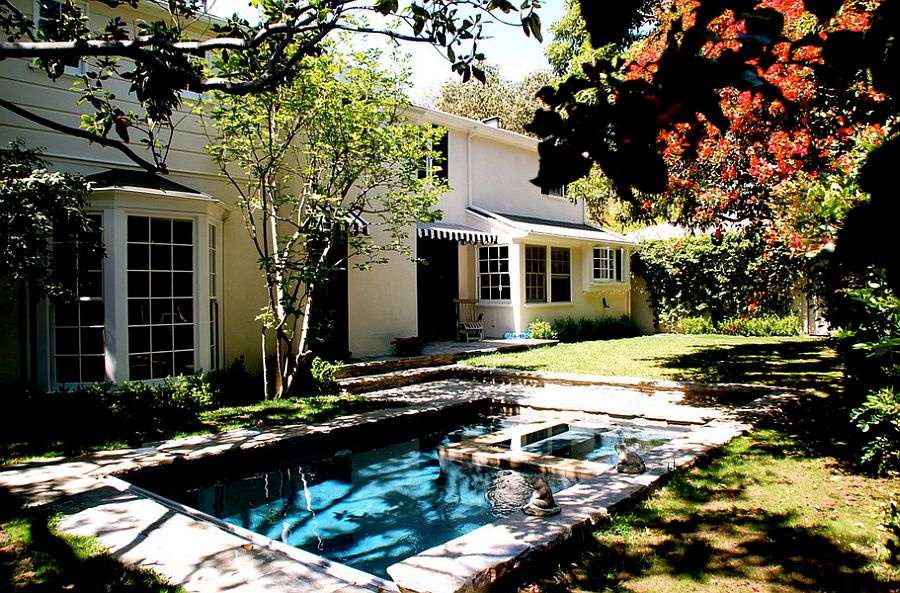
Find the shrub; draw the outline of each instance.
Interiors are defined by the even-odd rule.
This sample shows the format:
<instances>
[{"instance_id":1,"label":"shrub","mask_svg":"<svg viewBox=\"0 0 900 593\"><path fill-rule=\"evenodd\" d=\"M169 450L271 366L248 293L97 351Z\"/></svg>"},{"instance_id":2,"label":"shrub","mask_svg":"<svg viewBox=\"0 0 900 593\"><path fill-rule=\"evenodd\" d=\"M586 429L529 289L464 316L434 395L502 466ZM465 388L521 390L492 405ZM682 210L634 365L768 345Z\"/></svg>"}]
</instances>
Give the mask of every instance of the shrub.
<instances>
[{"instance_id":1,"label":"shrub","mask_svg":"<svg viewBox=\"0 0 900 593\"><path fill-rule=\"evenodd\" d=\"M536 339L542 339L553 340L557 339L558 335L551 325L552 324L539 318L534 320L529 324L528 329L531 338Z\"/></svg>"},{"instance_id":2,"label":"shrub","mask_svg":"<svg viewBox=\"0 0 900 593\"><path fill-rule=\"evenodd\" d=\"M683 334L713 334L717 333L714 324L708 319L704 317L689 317L679 320L675 325L675 332Z\"/></svg>"},{"instance_id":3,"label":"shrub","mask_svg":"<svg viewBox=\"0 0 900 593\"><path fill-rule=\"evenodd\" d=\"M216 404L222 406L244 405L260 401L263 397L262 386L260 378L252 374L247 370L244 356L240 355L227 368L210 371L206 376Z\"/></svg>"},{"instance_id":4,"label":"shrub","mask_svg":"<svg viewBox=\"0 0 900 593\"><path fill-rule=\"evenodd\" d=\"M861 460L863 464L876 469L880 474L900 470L900 398L892 387L886 387L870 393L861 406L853 410L852 417L856 424L864 433L868 433L867 441L863 448Z\"/></svg>"},{"instance_id":5,"label":"shrub","mask_svg":"<svg viewBox=\"0 0 900 593\"><path fill-rule=\"evenodd\" d=\"M718 334L763 337L776 336L791 336L800 335L802 331L802 325L800 319L794 316L777 316L743 317L724 320L717 325Z\"/></svg>"},{"instance_id":6,"label":"shrub","mask_svg":"<svg viewBox=\"0 0 900 593\"><path fill-rule=\"evenodd\" d=\"M317 395L330 394L334 394L337 390L336 378L338 370L342 367L342 363L338 362L331 362L315 356L310 363L310 374L313 381L313 386Z\"/></svg>"},{"instance_id":7,"label":"shrub","mask_svg":"<svg viewBox=\"0 0 900 593\"><path fill-rule=\"evenodd\" d=\"M619 317L579 318L566 317L558 319L553 322L553 328L561 342L576 342L637 336L639 332L636 322L630 316L624 315Z\"/></svg>"}]
</instances>

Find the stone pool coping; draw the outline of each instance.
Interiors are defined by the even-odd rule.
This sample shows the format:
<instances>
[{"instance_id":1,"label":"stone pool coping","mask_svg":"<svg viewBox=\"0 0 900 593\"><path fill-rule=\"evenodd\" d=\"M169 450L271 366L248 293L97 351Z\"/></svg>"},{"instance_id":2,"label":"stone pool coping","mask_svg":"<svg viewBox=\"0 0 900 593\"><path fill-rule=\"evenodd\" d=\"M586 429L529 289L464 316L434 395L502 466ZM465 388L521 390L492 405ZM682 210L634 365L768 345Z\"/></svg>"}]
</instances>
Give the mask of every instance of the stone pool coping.
<instances>
[{"instance_id":1,"label":"stone pool coping","mask_svg":"<svg viewBox=\"0 0 900 593\"><path fill-rule=\"evenodd\" d=\"M103 477L238 451L261 450L301 438L314 438L352 425L408 416L484 401L485 394L495 389L494 401L541 409L590 409L590 413L602 413L603 402L585 397L580 408L572 408L570 402L579 400L580 387L560 398L552 392L560 377L542 373L502 371L492 374L480 369L471 375L503 383L489 386L462 385L446 394L428 393L428 384L419 385L410 407L385 409L336 419L320 425L249 429L172 440L137 449L107 451L72 459L60 458L0 468L0 486L32 505L50 504L65 515L59 526L62 531L99 537L101 544L123 562L154 569L191 592L269 591L363 592L394 588L390 583L316 557L303 563L274 546L265 546L208 523L198 521L132 491L116 489ZM750 428L755 420L778 408L785 399L799 396L802 391L735 385L734 390L752 389L764 395L745 405L723 410L717 417L688 437L681 437L647 455L648 473L629 477L611 471L585 481L557 495L563 514L543 520L519 513L389 567L388 571L401 590L423 593L449 593L477 591L513 570L527 555L556 546L659 483L669 470L690 465ZM626 379L612 382L591 383L594 397L603 385L636 392L658 389L691 392L701 385ZM551 386L546 394L514 388L513 384L531 384L537 379ZM403 399L402 389L370 395ZM622 406L620 401L613 410L619 418ZM671 402L659 401L664 409L672 409ZM645 407L639 417L653 417ZM585 386L583 376L577 385Z\"/></svg>"}]
</instances>

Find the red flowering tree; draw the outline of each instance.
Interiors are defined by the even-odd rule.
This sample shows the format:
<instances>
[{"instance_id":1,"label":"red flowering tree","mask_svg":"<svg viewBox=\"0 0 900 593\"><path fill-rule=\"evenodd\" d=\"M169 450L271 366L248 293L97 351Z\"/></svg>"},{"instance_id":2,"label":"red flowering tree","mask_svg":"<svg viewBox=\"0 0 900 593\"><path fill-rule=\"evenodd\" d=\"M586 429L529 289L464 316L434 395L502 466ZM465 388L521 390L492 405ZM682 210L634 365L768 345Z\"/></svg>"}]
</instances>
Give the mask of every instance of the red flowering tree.
<instances>
[{"instance_id":1,"label":"red flowering tree","mask_svg":"<svg viewBox=\"0 0 900 593\"><path fill-rule=\"evenodd\" d=\"M724 221L766 222L765 228L782 232L802 251L830 241L840 226L827 221L861 199L861 192L838 192L848 204L819 208L805 190L855 178L846 169L862 160L851 157L860 146L884 143L881 153L898 150L891 128L880 128L896 114L893 40L897 29L896 0L870 1L802 0L671 0L658 5L651 21L659 24L619 60L594 60L555 89L542 88L542 97L551 108L535 118L530 129L546 139L541 144L542 165L535 184L556 186L583 175L596 163L615 184L619 194L641 212L667 215L696 226L715 226ZM639 10L641 2L605 4L581 2L581 12L594 47L617 43L634 34L634 21L625 17ZM885 213L875 195L880 188L862 187L874 195L864 209ZM886 187L882 170L876 166L868 185ZM845 236L873 221L870 213L865 224L849 217ZM881 265L896 264L896 256L877 254ZM800 211L806 216L805 226L794 224ZM803 237L798 231L815 231Z\"/></svg>"}]
</instances>

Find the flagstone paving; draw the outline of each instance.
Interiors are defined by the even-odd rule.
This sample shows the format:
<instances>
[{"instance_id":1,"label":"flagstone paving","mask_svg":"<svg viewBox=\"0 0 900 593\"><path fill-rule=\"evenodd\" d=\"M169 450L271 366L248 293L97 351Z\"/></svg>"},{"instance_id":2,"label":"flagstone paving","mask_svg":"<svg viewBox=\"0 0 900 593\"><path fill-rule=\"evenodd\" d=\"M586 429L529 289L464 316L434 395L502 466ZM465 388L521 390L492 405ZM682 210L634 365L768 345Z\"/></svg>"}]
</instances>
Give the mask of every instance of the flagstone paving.
<instances>
[{"instance_id":1,"label":"flagstone paving","mask_svg":"<svg viewBox=\"0 0 900 593\"><path fill-rule=\"evenodd\" d=\"M454 367L447 378L367 392L366 397L405 400L409 407L385 409L336 419L319 425L236 430L219 434L181 438L134 449L108 451L71 459L61 458L0 468L0 486L32 505L52 505L65 515L59 526L62 531L94 536L123 562L153 569L190 592L206 593L258 591L301 592L373 591L396 588L424 593L453 593L479 590L514 569L524 556L536 549L550 548L571 536L574 531L591 525L645 491L673 469L688 466L750 428L754 420L777 409L785 399L798 396L795 391L753 387L757 399L746 403L746 386L708 388L745 394L729 406L703 403L694 396L704 387L697 384L499 371ZM697 425L697 429L646 454L648 472L633 477L606 470L555 496L564 512L552 518L534 518L518 513L387 568L395 584L222 524L200 521L176 506L148 498L109 476L231 452L259 449L292 440L328 434L351 425L386 421L486 399L543 410L582 411L594 414Z\"/></svg>"}]
</instances>

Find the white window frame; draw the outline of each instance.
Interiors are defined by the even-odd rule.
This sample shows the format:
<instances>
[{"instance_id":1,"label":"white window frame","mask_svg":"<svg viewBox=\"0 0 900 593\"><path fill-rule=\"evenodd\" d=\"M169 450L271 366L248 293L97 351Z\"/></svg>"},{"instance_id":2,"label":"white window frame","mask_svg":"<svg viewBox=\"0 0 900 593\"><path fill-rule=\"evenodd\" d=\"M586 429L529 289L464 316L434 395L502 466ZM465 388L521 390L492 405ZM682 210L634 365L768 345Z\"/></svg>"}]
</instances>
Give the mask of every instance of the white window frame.
<instances>
[{"instance_id":1,"label":"white window frame","mask_svg":"<svg viewBox=\"0 0 900 593\"><path fill-rule=\"evenodd\" d=\"M591 278L593 283L619 283L624 282L624 277L625 253L623 249L609 246L593 246L591 253Z\"/></svg>"},{"instance_id":2,"label":"white window frame","mask_svg":"<svg viewBox=\"0 0 900 593\"><path fill-rule=\"evenodd\" d=\"M498 303L510 303L512 298L512 280L510 251L512 251L512 246L506 245L492 245L490 246L479 246L476 250L476 272L478 280L477 285L479 301ZM500 292L500 298L484 298L483 294L485 277L491 278L496 277L500 279L496 287ZM497 249L497 258L490 258L491 249ZM497 261L497 270L490 270L492 261ZM487 263L488 270L484 272L481 271L483 261ZM509 298L503 298L502 294L505 289L509 294ZM489 290L495 288L494 282L486 286ZM504 259L506 263L506 271L502 270ZM487 259L482 257L482 253L488 253ZM505 257L500 255L502 250L506 251ZM506 280L503 284L504 275Z\"/></svg>"},{"instance_id":3,"label":"white window frame","mask_svg":"<svg viewBox=\"0 0 900 593\"><path fill-rule=\"evenodd\" d=\"M94 381L59 381L59 366L60 358L77 358L80 366L84 357L100 358L104 365L104 372L99 381L107 381L105 358L105 352L98 354L92 353L87 355L83 352L82 335L82 330L87 329L100 330L103 335L102 339L104 344L106 340L106 296L105 291L106 261L101 259L100 270L91 270L100 272L100 296L88 296L82 295L80 289L80 278L76 275L76 282L79 282L79 287L76 299L71 305L76 308L78 317L75 324L57 324L57 316L60 308L65 305L50 304L48 312L49 340L49 373L53 384L64 386L75 386L93 382ZM70 330L78 330L78 352L73 354L60 354L57 350L59 329ZM100 303L103 311L101 323L88 325L82 324L81 309L83 303ZM102 212L86 211L87 216L98 218L102 230L104 221ZM83 373L79 370L79 379L83 379Z\"/></svg>"},{"instance_id":4,"label":"white window frame","mask_svg":"<svg viewBox=\"0 0 900 593\"><path fill-rule=\"evenodd\" d=\"M541 193L547 196L560 199L566 199L567 187L566 185L550 188L542 188Z\"/></svg>"},{"instance_id":5,"label":"white window frame","mask_svg":"<svg viewBox=\"0 0 900 593\"><path fill-rule=\"evenodd\" d=\"M545 303L549 301L548 275L548 247L544 245L525 244L524 247L524 263L525 267L524 271L525 303L530 304L541 303ZM542 257L538 258L534 257L529 257L529 251L542 250ZM539 289L540 295L538 298L530 298L530 290ZM536 284L533 286L528 285L530 280L536 280L540 277L540 288ZM539 270L529 269L530 266L540 268Z\"/></svg>"},{"instance_id":6,"label":"white window frame","mask_svg":"<svg viewBox=\"0 0 900 593\"><path fill-rule=\"evenodd\" d=\"M572 249L568 247L556 246L549 246L547 252L548 260L548 264L547 268L548 274L547 284L549 293L548 298L548 302L558 304L572 303L573 294L572 281ZM568 272L565 274L555 273L553 269L553 250L561 251L563 250L568 253ZM555 300L553 292L553 280L566 278L569 288L569 296L567 300Z\"/></svg>"},{"instance_id":7,"label":"white window frame","mask_svg":"<svg viewBox=\"0 0 900 593\"><path fill-rule=\"evenodd\" d=\"M63 2L56 0L34 0L34 13L35 32L36 36L40 38L40 32L41 24L44 19L41 14L41 8L43 4L53 3L59 5L61 11ZM69 65L64 65L64 74L69 76L78 77L82 76L86 71L86 65L85 61L80 59L77 66ZM85 3L79 2L75 2L76 5L82 12L87 21L88 26L90 26L90 21L89 6Z\"/></svg>"},{"instance_id":8,"label":"white window frame","mask_svg":"<svg viewBox=\"0 0 900 593\"><path fill-rule=\"evenodd\" d=\"M218 262L220 271L225 247L222 228L227 212L221 202L190 197L162 196L148 191L102 190L91 195L89 212L103 215L106 256L104 264L105 353L106 380L113 382L130 381L129 368L127 281L127 217L131 215L192 220L194 242L193 261L194 369L199 370L210 370L210 309L209 236L206 230L211 223L219 228ZM46 300L38 307L37 322L40 329L37 346L37 380L52 390L65 386L56 383L53 376L51 307ZM219 353L220 361L224 354L225 329L220 317ZM217 279L216 294L223 295L221 271ZM220 295L220 316L225 305ZM161 380L151 379L143 382L155 383Z\"/></svg>"}]
</instances>

